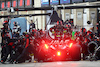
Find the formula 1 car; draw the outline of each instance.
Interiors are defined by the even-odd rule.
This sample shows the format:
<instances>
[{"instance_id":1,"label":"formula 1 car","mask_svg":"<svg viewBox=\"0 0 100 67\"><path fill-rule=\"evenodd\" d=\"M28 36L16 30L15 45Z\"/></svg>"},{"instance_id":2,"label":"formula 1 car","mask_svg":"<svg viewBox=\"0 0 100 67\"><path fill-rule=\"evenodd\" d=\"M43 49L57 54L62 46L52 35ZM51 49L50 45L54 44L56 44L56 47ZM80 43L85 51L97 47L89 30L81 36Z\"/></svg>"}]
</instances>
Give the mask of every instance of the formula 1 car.
<instances>
[{"instance_id":1,"label":"formula 1 car","mask_svg":"<svg viewBox=\"0 0 100 67\"><path fill-rule=\"evenodd\" d=\"M39 47L38 46L37 51L35 57L37 57L38 62L39 61L43 60L41 61L49 61L49 60L53 61L57 61L70 60L80 60L81 58L81 46L76 42L70 39L72 38L69 37L65 38L65 35L67 34L62 33L66 31L64 25L63 25L59 23L63 21L58 21L61 20L58 16L56 12L54 12L53 11L53 16L51 16L51 18L54 17L54 15L56 15L55 18L57 19L53 20L53 19L50 21L54 23L49 23L50 24L46 27L48 27L46 32L44 33L46 34L44 39L43 37L40 41L39 39L40 42L38 43ZM68 33L67 35L69 36ZM51 26L49 25L51 24Z\"/></svg>"},{"instance_id":2,"label":"formula 1 car","mask_svg":"<svg viewBox=\"0 0 100 67\"><path fill-rule=\"evenodd\" d=\"M59 30L55 31L55 34L51 36L54 36L54 39L51 39L53 38L47 35L44 39L43 38L39 44L38 51L37 52L37 56L36 54L38 61L42 61L40 60L44 61L53 60L51 61L56 61L71 60L80 60L81 58L81 46L76 42L72 40L70 39L72 38L67 37L69 38L64 38L63 35L65 34L61 34L62 32L60 29L62 28L56 28ZM48 32L44 34L50 34ZM60 30L59 31L59 32L56 31Z\"/></svg>"},{"instance_id":3,"label":"formula 1 car","mask_svg":"<svg viewBox=\"0 0 100 67\"><path fill-rule=\"evenodd\" d=\"M54 40L50 42L47 42L43 40L42 41L41 46L40 45L39 50L37 53L38 58L37 56L38 61L42 61L40 60L45 61L50 61L48 60L57 61L70 60L78 60L76 61L81 60L81 49L80 45L79 45L73 41L69 40L64 40L66 41L60 40L62 41Z\"/></svg>"}]
</instances>

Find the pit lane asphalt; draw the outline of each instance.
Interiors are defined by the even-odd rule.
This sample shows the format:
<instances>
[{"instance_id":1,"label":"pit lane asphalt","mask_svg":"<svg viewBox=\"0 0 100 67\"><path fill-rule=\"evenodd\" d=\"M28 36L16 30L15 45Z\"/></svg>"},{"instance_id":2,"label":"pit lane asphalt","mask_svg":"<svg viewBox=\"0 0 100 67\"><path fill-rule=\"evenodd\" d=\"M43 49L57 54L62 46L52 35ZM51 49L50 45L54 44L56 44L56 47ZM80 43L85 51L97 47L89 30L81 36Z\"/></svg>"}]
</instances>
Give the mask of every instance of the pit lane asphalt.
<instances>
[{"instance_id":1,"label":"pit lane asphalt","mask_svg":"<svg viewBox=\"0 0 100 67\"><path fill-rule=\"evenodd\" d=\"M97 61L58 61L58 62L34 62L34 60L32 60L32 62L29 63L20 63L20 64L2 64L0 63L0 67L100 67L100 60ZM0 58L1 59L1 57ZM33 59L35 59L33 58ZM1 55L0 55L1 56Z\"/></svg>"},{"instance_id":2,"label":"pit lane asphalt","mask_svg":"<svg viewBox=\"0 0 100 67\"><path fill-rule=\"evenodd\" d=\"M100 67L100 61L60 61L62 62L58 61L60 62L40 62L42 63L37 62L33 63L35 62L28 63L14 64L0 64L0 67Z\"/></svg>"},{"instance_id":3,"label":"pit lane asphalt","mask_svg":"<svg viewBox=\"0 0 100 67\"><path fill-rule=\"evenodd\" d=\"M100 67L100 60L99 61L59 61L59 62L41 62L41 63L40 62L34 62L34 60L31 63L21 63L21 64L2 64L0 63L0 67ZM0 59L2 58L0 57ZM0 48L1 51L1 48ZM1 55L0 56L1 56Z\"/></svg>"}]
</instances>

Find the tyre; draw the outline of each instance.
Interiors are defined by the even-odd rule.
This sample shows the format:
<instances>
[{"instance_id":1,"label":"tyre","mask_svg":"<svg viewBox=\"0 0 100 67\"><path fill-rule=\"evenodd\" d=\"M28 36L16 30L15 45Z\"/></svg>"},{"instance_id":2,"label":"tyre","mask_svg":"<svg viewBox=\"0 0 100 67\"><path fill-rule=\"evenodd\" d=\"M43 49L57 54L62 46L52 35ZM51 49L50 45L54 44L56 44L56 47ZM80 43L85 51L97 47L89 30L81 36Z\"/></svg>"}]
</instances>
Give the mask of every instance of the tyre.
<instances>
[{"instance_id":1,"label":"tyre","mask_svg":"<svg viewBox=\"0 0 100 67\"><path fill-rule=\"evenodd\" d=\"M38 62L43 62L46 58L44 54L43 53L39 53L37 58Z\"/></svg>"},{"instance_id":2,"label":"tyre","mask_svg":"<svg viewBox=\"0 0 100 67\"><path fill-rule=\"evenodd\" d=\"M45 60L45 58L41 57L36 58L38 59L38 62L44 62Z\"/></svg>"},{"instance_id":3,"label":"tyre","mask_svg":"<svg viewBox=\"0 0 100 67\"><path fill-rule=\"evenodd\" d=\"M77 61L81 60L81 53L80 48L74 48L75 49L77 50L71 50L70 54L72 59L72 60ZM72 48L72 49L73 49L73 48Z\"/></svg>"},{"instance_id":4,"label":"tyre","mask_svg":"<svg viewBox=\"0 0 100 67\"><path fill-rule=\"evenodd\" d=\"M99 60L100 60L100 45L97 49L99 50L97 50L95 56L96 54L96 59Z\"/></svg>"},{"instance_id":5,"label":"tyre","mask_svg":"<svg viewBox=\"0 0 100 67\"><path fill-rule=\"evenodd\" d=\"M89 42L87 46L88 46L88 50L89 54L92 53L92 55L95 51L95 50L98 46L98 44L96 42L92 41L90 42Z\"/></svg>"}]
</instances>

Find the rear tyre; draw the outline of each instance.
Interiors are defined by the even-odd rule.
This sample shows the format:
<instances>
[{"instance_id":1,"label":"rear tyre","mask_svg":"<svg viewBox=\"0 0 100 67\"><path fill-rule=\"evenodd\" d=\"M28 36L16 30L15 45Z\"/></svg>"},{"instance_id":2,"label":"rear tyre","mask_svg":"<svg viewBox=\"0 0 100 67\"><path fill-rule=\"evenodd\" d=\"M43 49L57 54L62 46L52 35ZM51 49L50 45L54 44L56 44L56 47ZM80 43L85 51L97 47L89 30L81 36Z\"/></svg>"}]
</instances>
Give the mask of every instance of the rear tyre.
<instances>
[{"instance_id":1,"label":"rear tyre","mask_svg":"<svg viewBox=\"0 0 100 67\"><path fill-rule=\"evenodd\" d=\"M80 48L77 48L77 50L72 50L70 54L71 54L71 56L72 60L77 61L81 60L81 53Z\"/></svg>"},{"instance_id":2,"label":"rear tyre","mask_svg":"<svg viewBox=\"0 0 100 67\"><path fill-rule=\"evenodd\" d=\"M46 59L44 54L38 54L38 58L37 56L38 62L44 62L45 58Z\"/></svg>"}]
</instances>

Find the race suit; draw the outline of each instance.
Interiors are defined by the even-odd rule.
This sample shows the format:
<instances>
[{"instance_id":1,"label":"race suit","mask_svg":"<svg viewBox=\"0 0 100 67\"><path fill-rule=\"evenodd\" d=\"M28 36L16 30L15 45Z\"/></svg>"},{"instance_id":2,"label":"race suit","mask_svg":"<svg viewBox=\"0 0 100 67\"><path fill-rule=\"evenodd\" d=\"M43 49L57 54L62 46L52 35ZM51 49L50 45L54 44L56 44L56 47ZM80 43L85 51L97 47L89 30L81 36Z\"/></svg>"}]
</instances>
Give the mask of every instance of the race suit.
<instances>
[{"instance_id":1,"label":"race suit","mask_svg":"<svg viewBox=\"0 0 100 67\"><path fill-rule=\"evenodd\" d=\"M12 34L13 38L15 37L16 38L17 36L18 38L21 31L21 29L19 25L14 25L13 29L12 30L13 36Z\"/></svg>"},{"instance_id":2,"label":"race suit","mask_svg":"<svg viewBox=\"0 0 100 67\"><path fill-rule=\"evenodd\" d=\"M51 28L50 27L50 32L51 30L52 34L55 38L53 39L57 40L61 40L63 37L63 26L59 25L57 25L55 26Z\"/></svg>"}]
</instances>

